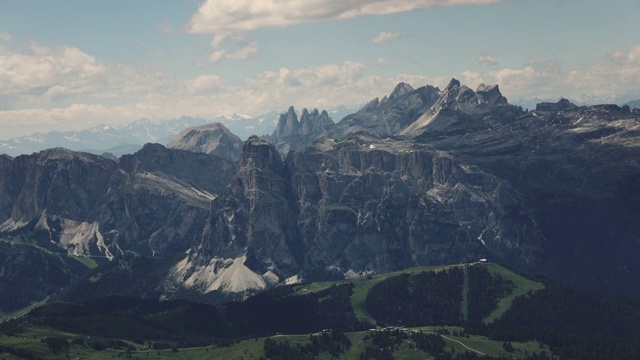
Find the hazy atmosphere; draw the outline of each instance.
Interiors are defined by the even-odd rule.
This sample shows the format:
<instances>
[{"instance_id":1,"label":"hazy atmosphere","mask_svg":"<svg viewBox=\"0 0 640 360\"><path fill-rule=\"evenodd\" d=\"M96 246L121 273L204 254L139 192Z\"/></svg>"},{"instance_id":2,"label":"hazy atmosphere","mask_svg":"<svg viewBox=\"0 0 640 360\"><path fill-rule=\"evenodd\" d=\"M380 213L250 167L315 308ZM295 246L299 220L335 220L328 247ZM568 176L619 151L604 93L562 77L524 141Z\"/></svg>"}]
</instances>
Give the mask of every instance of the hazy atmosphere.
<instances>
[{"instance_id":1,"label":"hazy atmosphere","mask_svg":"<svg viewBox=\"0 0 640 360\"><path fill-rule=\"evenodd\" d=\"M330 108L340 105L354 105L389 93L400 80L417 87L428 83L443 88L452 76L473 88L481 83L498 84L511 103L528 104L535 98L553 100L562 96L583 102L611 102L620 104L640 97L637 85L640 81L640 40L637 25L640 3L632 0L597 1L593 0L400 0L290 1L266 0L148 1L26 1L0 1L0 140L40 131L82 129L101 124L114 125L143 118L166 119L185 115L210 119L219 115L237 113L257 115L273 110L284 111L288 106Z\"/></svg>"}]
</instances>

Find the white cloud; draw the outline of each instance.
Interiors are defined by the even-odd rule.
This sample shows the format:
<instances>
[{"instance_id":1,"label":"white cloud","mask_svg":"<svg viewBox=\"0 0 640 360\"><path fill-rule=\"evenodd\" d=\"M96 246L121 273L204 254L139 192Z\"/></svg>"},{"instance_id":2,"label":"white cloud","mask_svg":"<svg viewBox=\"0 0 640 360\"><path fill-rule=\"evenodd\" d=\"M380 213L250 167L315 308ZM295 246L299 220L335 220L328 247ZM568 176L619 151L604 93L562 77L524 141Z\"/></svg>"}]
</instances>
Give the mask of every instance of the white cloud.
<instances>
[{"instance_id":1,"label":"white cloud","mask_svg":"<svg viewBox=\"0 0 640 360\"><path fill-rule=\"evenodd\" d=\"M4 40L6 42L11 42L13 39L13 35L11 33L7 32L0 32L0 39Z\"/></svg>"},{"instance_id":2,"label":"white cloud","mask_svg":"<svg viewBox=\"0 0 640 360\"><path fill-rule=\"evenodd\" d=\"M624 51L617 51L612 53L603 61L582 70L575 70L568 73L567 80L577 91L597 96L607 96L613 93L638 92L638 85L640 82L640 44L637 44Z\"/></svg>"},{"instance_id":3,"label":"white cloud","mask_svg":"<svg viewBox=\"0 0 640 360\"><path fill-rule=\"evenodd\" d=\"M242 34L263 28L284 27L304 23L325 20L354 18L359 16L392 14L439 6L470 5L483 5L501 2L502 0L348 0L334 1L318 0L205 0L188 22L185 28L188 33L213 35L212 46L214 50L208 60L215 62L227 57L227 51L222 48L222 44L225 39L234 34ZM380 33L384 37L394 33Z\"/></svg>"},{"instance_id":4,"label":"white cloud","mask_svg":"<svg viewBox=\"0 0 640 360\"><path fill-rule=\"evenodd\" d=\"M274 71L265 71L238 84L226 84L219 75L207 74L182 82L168 79L157 73L158 79L140 69L120 66L111 70L120 74L114 78L110 93L104 93L105 97L114 96L106 103L94 98L94 104L81 102L86 99L78 98L76 104L43 109L41 103L15 110L0 110L0 123L8 128L18 126L24 129L50 130L81 129L100 124L115 125L140 118L165 119L184 115L211 118L221 114L239 112L258 115L268 111L285 109L290 106L328 108L340 104L358 103L380 95L380 89L392 89L394 85L377 77L364 75L365 66L360 62L347 61L342 63L299 68L284 68ZM57 91L57 87L52 87L51 92ZM26 134L34 131L22 130Z\"/></svg>"},{"instance_id":5,"label":"white cloud","mask_svg":"<svg viewBox=\"0 0 640 360\"><path fill-rule=\"evenodd\" d=\"M241 32L246 32L269 27L283 27L307 22L334 19L345 19L368 15L381 15L406 12L418 9L440 6L465 5L483 5L499 2L503 0L415 0L411 1L401 0L347 0L337 1L315 0L206 0L200 6L198 10L189 21L186 28L189 33L225 35Z\"/></svg>"},{"instance_id":6,"label":"white cloud","mask_svg":"<svg viewBox=\"0 0 640 360\"><path fill-rule=\"evenodd\" d=\"M640 81L640 43L622 51L617 51L610 54L601 62L574 69L567 69L558 62L531 62L520 68L504 68L484 72L466 71L456 76L464 83L474 86L481 83L492 84L499 84L502 91L507 97L515 99L550 98L562 96L577 99L585 96L608 98L614 95L633 95L640 96L638 85Z\"/></svg>"},{"instance_id":7,"label":"white cloud","mask_svg":"<svg viewBox=\"0 0 640 360\"><path fill-rule=\"evenodd\" d=\"M231 53L227 50L216 44L218 39L214 39L212 43L214 50L208 57L209 61L213 63L220 61L224 59L239 60L246 60L254 57L260 52L260 48L258 44L254 41L248 44L243 45L237 50ZM236 43L240 42L236 40Z\"/></svg>"},{"instance_id":8,"label":"white cloud","mask_svg":"<svg viewBox=\"0 0 640 360\"><path fill-rule=\"evenodd\" d=\"M257 54L258 54L260 50L258 43L254 41L242 47L234 53L227 55L227 59L240 60L246 60L252 58Z\"/></svg>"},{"instance_id":9,"label":"white cloud","mask_svg":"<svg viewBox=\"0 0 640 360\"><path fill-rule=\"evenodd\" d=\"M93 80L107 71L107 66L96 60L96 58L74 47L66 46L49 47L31 44L31 53L19 53L0 48L0 95L37 95L47 94L60 96L66 93L88 92L94 87Z\"/></svg>"},{"instance_id":10,"label":"white cloud","mask_svg":"<svg viewBox=\"0 0 640 360\"><path fill-rule=\"evenodd\" d=\"M400 36L400 32L380 32L378 35L371 39L371 42L375 44L379 44L388 42L392 41L396 39Z\"/></svg>"},{"instance_id":11,"label":"white cloud","mask_svg":"<svg viewBox=\"0 0 640 360\"><path fill-rule=\"evenodd\" d=\"M498 63L497 59L492 55L488 54L482 54L484 55L480 55L477 60L480 63L491 65L497 65Z\"/></svg>"}]
</instances>

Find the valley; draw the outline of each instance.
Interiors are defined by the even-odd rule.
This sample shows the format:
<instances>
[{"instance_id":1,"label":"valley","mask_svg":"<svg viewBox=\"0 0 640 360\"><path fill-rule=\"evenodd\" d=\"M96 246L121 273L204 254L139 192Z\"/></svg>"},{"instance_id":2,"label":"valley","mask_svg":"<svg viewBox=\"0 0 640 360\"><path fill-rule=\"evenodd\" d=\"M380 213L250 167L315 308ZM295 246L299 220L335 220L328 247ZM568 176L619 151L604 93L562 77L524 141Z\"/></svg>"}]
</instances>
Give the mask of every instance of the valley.
<instances>
[{"instance_id":1,"label":"valley","mask_svg":"<svg viewBox=\"0 0 640 360\"><path fill-rule=\"evenodd\" d=\"M576 341L576 335L591 340L590 346L601 346L600 351L615 351L613 358L626 358L640 350L623 340L637 335L633 324L640 319L640 306L587 294L571 295L572 291L552 282L530 280L500 265L476 263L414 268L399 272L340 281L280 286L243 301L219 307L174 300L165 302L113 297L83 304L61 303L41 306L15 319L5 319L0 326L0 350L9 358L65 359L69 356L91 359L156 357L175 359L221 358L230 359L264 358L315 359L362 359L368 356L392 359L459 359L491 357L545 359L586 350L580 358L599 358L598 353ZM543 327L545 317L562 308L567 302L576 308ZM547 312L536 313L535 294L542 294ZM498 284L509 284L508 290L499 294L478 290L504 287ZM430 304L435 300L448 305L452 313ZM582 319L600 324L592 328L581 328ZM376 302L377 293L386 287L393 290ZM469 282L463 282L463 271L469 272ZM403 308L409 308L410 318L403 317ZM468 320L463 319L463 306L467 306ZM469 293L466 304L462 300L462 292ZM453 284L456 292L443 291ZM545 329L546 335L541 337L538 329ZM452 277L459 277L455 284L450 283ZM614 308L627 310L610 312ZM414 294L407 297L404 290ZM414 306L422 310L415 313Z\"/></svg>"}]
</instances>

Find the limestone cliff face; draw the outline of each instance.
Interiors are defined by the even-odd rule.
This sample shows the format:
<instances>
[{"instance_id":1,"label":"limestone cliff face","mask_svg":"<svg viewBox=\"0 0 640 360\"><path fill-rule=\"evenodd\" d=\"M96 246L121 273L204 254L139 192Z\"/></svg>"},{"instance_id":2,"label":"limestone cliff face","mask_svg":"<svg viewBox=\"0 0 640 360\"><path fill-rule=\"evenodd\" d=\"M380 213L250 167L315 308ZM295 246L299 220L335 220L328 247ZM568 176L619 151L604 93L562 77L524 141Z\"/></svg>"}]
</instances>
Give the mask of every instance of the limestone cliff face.
<instances>
[{"instance_id":1,"label":"limestone cliff face","mask_svg":"<svg viewBox=\"0 0 640 360\"><path fill-rule=\"evenodd\" d=\"M231 161L207 155L167 149L160 145L149 145L136 154L123 157L120 165L114 161L94 155L57 148L30 155L20 156L14 159L5 158L0 165L3 171L0 177L0 204L0 234L26 232L55 243L70 254L82 256L102 256L112 259L129 250L145 254L182 251L189 247L191 238L199 231L207 213L210 201L224 188L237 168Z\"/></svg>"},{"instance_id":2,"label":"limestone cliff face","mask_svg":"<svg viewBox=\"0 0 640 360\"><path fill-rule=\"evenodd\" d=\"M179 278L203 291L217 290L246 278L247 271L262 280L242 289L255 291L273 283L303 279L320 279L351 272L387 272L412 266L461 262L488 256L522 269L535 268L539 262L541 235L522 197L507 183L476 168L461 164L448 154L410 143L357 133L342 142L327 140L304 152L290 152L284 163L273 146L252 137L244 146L239 171L225 192L214 201L202 237L194 243L189 256L178 270ZM238 264L243 264L242 279L222 279Z\"/></svg>"},{"instance_id":3,"label":"limestone cliff face","mask_svg":"<svg viewBox=\"0 0 640 360\"><path fill-rule=\"evenodd\" d=\"M112 161L95 155L75 152L61 148L54 148L31 155L18 156L10 161L5 161L1 177L0 187L2 206L0 212L0 224L9 220L26 222L46 211L50 213L68 217L80 214L88 220L95 205L112 186L125 177L123 172L119 170L118 164Z\"/></svg>"}]
</instances>

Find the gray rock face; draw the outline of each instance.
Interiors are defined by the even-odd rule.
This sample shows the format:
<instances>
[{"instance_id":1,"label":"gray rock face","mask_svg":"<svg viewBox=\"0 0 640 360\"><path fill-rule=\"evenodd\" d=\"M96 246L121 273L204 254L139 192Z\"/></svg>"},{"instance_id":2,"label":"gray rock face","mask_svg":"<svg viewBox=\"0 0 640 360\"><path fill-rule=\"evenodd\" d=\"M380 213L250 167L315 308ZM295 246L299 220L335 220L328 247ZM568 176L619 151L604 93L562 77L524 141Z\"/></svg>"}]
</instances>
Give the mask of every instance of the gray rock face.
<instances>
[{"instance_id":1,"label":"gray rock face","mask_svg":"<svg viewBox=\"0 0 640 360\"><path fill-rule=\"evenodd\" d=\"M280 116L276 129L271 136L263 137L269 142L275 145L276 149L284 155L291 150L302 150L311 145L313 141L328 134L328 133L335 125L326 111L319 112L316 108L309 112L305 107L299 119L293 107L290 107L287 112Z\"/></svg>"},{"instance_id":2,"label":"gray rock face","mask_svg":"<svg viewBox=\"0 0 640 360\"><path fill-rule=\"evenodd\" d=\"M523 199L507 182L456 161L452 156L420 145L363 134L356 134L341 142L329 140L303 152L290 152L283 163L274 146L251 137L244 146L239 172L224 193L214 201L202 237L194 243L189 256L177 271L180 278L201 291L228 289L241 282L248 286L237 287L243 291L256 291L277 282L325 278L337 273L373 271L387 272L412 266L466 261L489 256L522 269L534 269L539 261L542 236ZM246 278L261 279L247 285ZM243 276L230 277L231 269Z\"/></svg>"},{"instance_id":3,"label":"gray rock face","mask_svg":"<svg viewBox=\"0 0 640 360\"><path fill-rule=\"evenodd\" d=\"M577 107L564 101L554 104L544 104L534 111L515 117L489 122L486 128L437 138L427 131L415 139L451 154L458 159L507 181L525 198L544 237L541 270L548 275L590 290L607 291L628 296L640 296L637 278L640 273L637 259L640 254L640 230L638 226L640 187L635 179L640 178L640 115L615 105L602 105Z\"/></svg>"},{"instance_id":4,"label":"gray rock face","mask_svg":"<svg viewBox=\"0 0 640 360\"><path fill-rule=\"evenodd\" d=\"M222 124L217 123L200 126L187 128L174 137L167 145L168 148L173 149L185 150L219 156L234 161L238 161L243 143L241 139L230 132L228 128Z\"/></svg>"},{"instance_id":5,"label":"gray rock face","mask_svg":"<svg viewBox=\"0 0 640 360\"><path fill-rule=\"evenodd\" d=\"M435 104L431 107L415 121L401 131L400 135L414 137L426 132L439 135L449 135L484 129L493 121L517 117L523 113L521 109L508 104L507 99L501 94L497 85L489 86L481 84L475 92L462 84L456 79L452 79Z\"/></svg>"},{"instance_id":6,"label":"gray rock face","mask_svg":"<svg viewBox=\"0 0 640 360\"><path fill-rule=\"evenodd\" d=\"M0 176L0 201L2 205L0 211L0 223L13 219L17 221L27 221L38 216L45 211L62 216L70 216L74 214L89 214L95 205L111 186L124 178L124 174L118 169L117 163L95 155L74 152L63 148L54 148L29 156L20 156L10 161L6 158L1 165L3 170Z\"/></svg>"},{"instance_id":7,"label":"gray rock face","mask_svg":"<svg viewBox=\"0 0 640 360\"><path fill-rule=\"evenodd\" d=\"M331 138L344 139L350 134L363 131L382 136L396 135L409 125L415 121L440 98L440 89L430 86L425 86L414 90L409 84L399 83L388 97L384 96L382 100L374 99L357 112L342 119L330 133Z\"/></svg>"},{"instance_id":8,"label":"gray rock face","mask_svg":"<svg viewBox=\"0 0 640 360\"><path fill-rule=\"evenodd\" d=\"M122 167L113 161L94 155L57 148L0 162L3 171L0 177L0 235L22 231L35 232L37 236L45 236L72 255L89 256L117 257L127 250L148 254L185 250L206 216L210 201L226 186L238 167L229 161L208 155L167 149L160 145L148 145L135 155L123 156Z\"/></svg>"}]
</instances>

